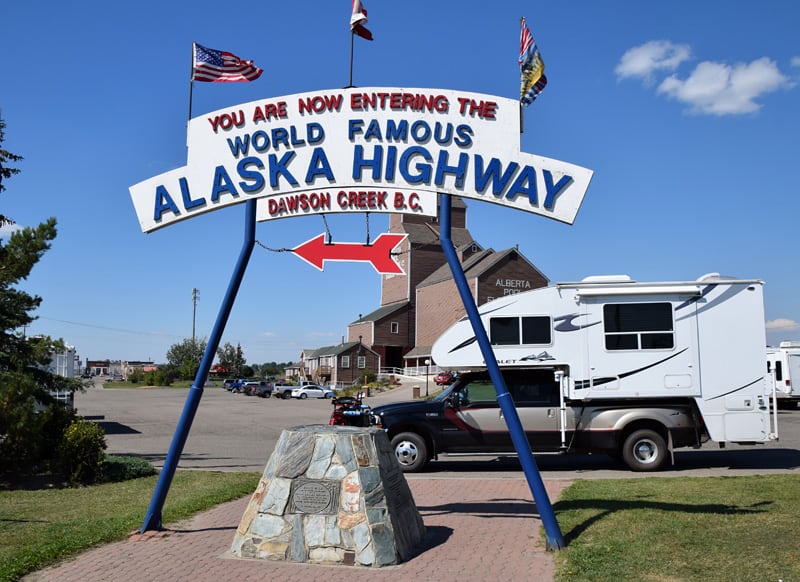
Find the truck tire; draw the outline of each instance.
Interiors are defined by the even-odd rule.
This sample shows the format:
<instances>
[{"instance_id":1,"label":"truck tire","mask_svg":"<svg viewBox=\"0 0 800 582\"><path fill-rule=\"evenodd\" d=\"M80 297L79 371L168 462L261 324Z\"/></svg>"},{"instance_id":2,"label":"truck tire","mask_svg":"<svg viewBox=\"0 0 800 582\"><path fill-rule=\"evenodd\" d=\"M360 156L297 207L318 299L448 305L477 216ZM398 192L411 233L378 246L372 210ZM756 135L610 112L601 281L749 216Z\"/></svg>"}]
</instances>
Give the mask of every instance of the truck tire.
<instances>
[{"instance_id":1,"label":"truck tire","mask_svg":"<svg viewBox=\"0 0 800 582\"><path fill-rule=\"evenodd\" d=\"M411 432L404 432L396 435L391 441L392 448L403 472L419 472L427 462L427 446L424 439L418 434Z\"/></svg>"},{"instance_id":2,"label":"truck tire","mask_svg":"<svg viewBox=\"0 0 800 582\"><path fill-rule=\"evenodd\" d=\"M641 429L633 432L626 438L622 447L622 457L626 465L634 471L655 471L662 467L666 460L668 455L665 439L656 431L649 429Z\"/></svg>"}]
</instances>

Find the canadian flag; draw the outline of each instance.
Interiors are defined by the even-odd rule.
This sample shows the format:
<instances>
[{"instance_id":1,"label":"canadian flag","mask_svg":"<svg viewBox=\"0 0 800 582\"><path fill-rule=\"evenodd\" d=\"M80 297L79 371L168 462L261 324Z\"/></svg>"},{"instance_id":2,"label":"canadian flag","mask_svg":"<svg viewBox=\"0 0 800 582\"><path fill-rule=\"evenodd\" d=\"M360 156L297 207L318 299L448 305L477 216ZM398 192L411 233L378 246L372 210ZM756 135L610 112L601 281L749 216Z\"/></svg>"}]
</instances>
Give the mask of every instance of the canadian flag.
<instances>
[{"instance_id":1,"label":"canadian flag","mask_svg":"<svg viewBox=\"0 0 800 582\"><path fill-rule=\"evenodd\" d=\"M368 40L373 40L372 33L363 26L368 22L367 15L367 11L360 0L352 0L352 13L350 23L351 31L359 36Z\"/></svg>"}]
</instances>

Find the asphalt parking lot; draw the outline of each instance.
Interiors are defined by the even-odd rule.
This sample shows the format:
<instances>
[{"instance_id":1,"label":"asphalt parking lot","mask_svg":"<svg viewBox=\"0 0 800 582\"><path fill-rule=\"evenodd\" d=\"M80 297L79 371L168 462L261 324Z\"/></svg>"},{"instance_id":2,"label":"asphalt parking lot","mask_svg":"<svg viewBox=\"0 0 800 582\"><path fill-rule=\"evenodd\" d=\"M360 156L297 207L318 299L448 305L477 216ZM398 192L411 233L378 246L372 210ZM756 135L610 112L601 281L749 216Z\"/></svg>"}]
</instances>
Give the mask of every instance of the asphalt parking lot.
<instances>
[{"instance_id":1,"label":"asphalt parking lot","mask_svg":"<svg viewBox=\"0 0 800 582\"><path fill-rule=\"evenodd\" d=\"M267 399L230 393L218 387L205 388L180 461L179 468L231 471L262 471L282 431L291 426L328 423L332 408L330 400ZM189 389L108 389L99 385L75 396L78 414L99 423L106 431L107 453L140 456L161 467L174 435ZM751 446L729 445L723 450L715 443L708 443L698 450L677 449L673 467L655 474L662 476L692 476L800 473L800 410L780 410L778 422L780 441ZM650 473L633 473L604 455L536 455L536 462L544 479L569 480L579 478L628 478L654 475ZM478 457L444 457L423 473L427 478L504 477L520 477L521 469L515 458ZM372 406L410 398L410 386L368 397L365 401Z\"/></svg>"}]
</instances>

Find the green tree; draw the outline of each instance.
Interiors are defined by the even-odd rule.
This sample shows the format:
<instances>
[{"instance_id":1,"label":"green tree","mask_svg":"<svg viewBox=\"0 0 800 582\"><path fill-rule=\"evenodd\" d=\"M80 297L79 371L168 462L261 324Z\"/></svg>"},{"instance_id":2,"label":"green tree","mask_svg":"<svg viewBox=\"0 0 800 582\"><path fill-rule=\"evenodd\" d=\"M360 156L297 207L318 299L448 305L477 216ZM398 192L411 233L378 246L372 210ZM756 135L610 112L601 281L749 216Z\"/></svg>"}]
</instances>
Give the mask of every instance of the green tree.
<instances>
[{"instance_id":1,"label":"green tree","mask_svg":"<svg viewBox=\"0 0 800 582\"><path fill-rule=\"evenodd\" d=\"M3 182L13 175L18 174L20 170L6 165L10 162L13 163L23 160L22 156L13 154L2 148L2 144L5 138L5 129L6 125L4 120L0 117L0 194L6 189ZM0 228L15 223L12 219L0 213Z\"/></svg>"},{"instance_id":2,"label":"green tree","mask_svg":"<svg viewBox=\"0 0 800 582\"><path fill-rule=\"evenodd\" d=\"M31 313L40 306L42 299L19 288L19 283L25 280L56 237L56 219L50 218L36 227L22 228L12 233L6 243L0 237L0 472L34 471L44 467L56 457L58 444L64 429L74 416L50 396L50 390L81 389L80 381L61 377L45 371L53 352L64 348L63 342L44 336L27 337L24 330L37 318ZM17 169L5 166L9 163L23 159L2 149L5 124L0 118L0 191L6 190L1 181L19 173ZM0 216L0 223L6 225L14 222L5 216Z\"/></svg>"},{"instance_id":3,"label":"green tree","mask_svg":"<svg viewBox=\"0 0 800 582\"><path fill-rule=\"evenodd\" d=\"M205 352L207 343L206 339L187 338L181 342L173 345L168 349L166 356L168 365L177 370L180 378L185 379L193 379L196 375L201 360Z\"/></svg>"},{"instance_id":4,"label":"green tree","mask_svg":"<svg viewBox=\"0 0 800 582\"><path fill-rule=\"evenodd\" d=\"M283 377L286 368L292 365L292 362L282 363L277 363L273 361L272 362L264 363L259 366L260 374L264 377Z\"/></svg>"},{"instance_id":5,"label":"green tree","mask_svg":"<svg viewBox=\"0 0 800 582\"><path fill-rule=\"evenodd\" d=\"M225 344L217 349L217 356L219 364L229 369L232 375L239 377L244 375L244 369L246 362L241 345L234 346L227 341Z\"/></svg>"}]
</instances>

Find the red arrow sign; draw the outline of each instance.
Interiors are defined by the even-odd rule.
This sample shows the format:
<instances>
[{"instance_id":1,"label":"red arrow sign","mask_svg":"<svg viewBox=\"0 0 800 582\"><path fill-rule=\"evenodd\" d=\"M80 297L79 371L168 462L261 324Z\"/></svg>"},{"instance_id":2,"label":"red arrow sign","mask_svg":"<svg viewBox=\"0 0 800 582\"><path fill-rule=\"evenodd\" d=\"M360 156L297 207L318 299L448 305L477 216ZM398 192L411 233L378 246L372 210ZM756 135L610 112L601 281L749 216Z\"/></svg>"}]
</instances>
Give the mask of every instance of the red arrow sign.
<instances>
[{"instance_id":1,"label":"red arrow sign","mask_svg":"<svg viewBox=\"0 0 800 582\"><path fill-rule=\"evenodd\" d=\"M357 243L325 243L325 235L321 234L292 249L299 257L318 269L323 271L323 265L325 260L342 261L369 261L379 274L404 274L403 270L390 254L392 249L408 236L406 234L381 233L371 246Z\"/></svg>"}]
</instances>

